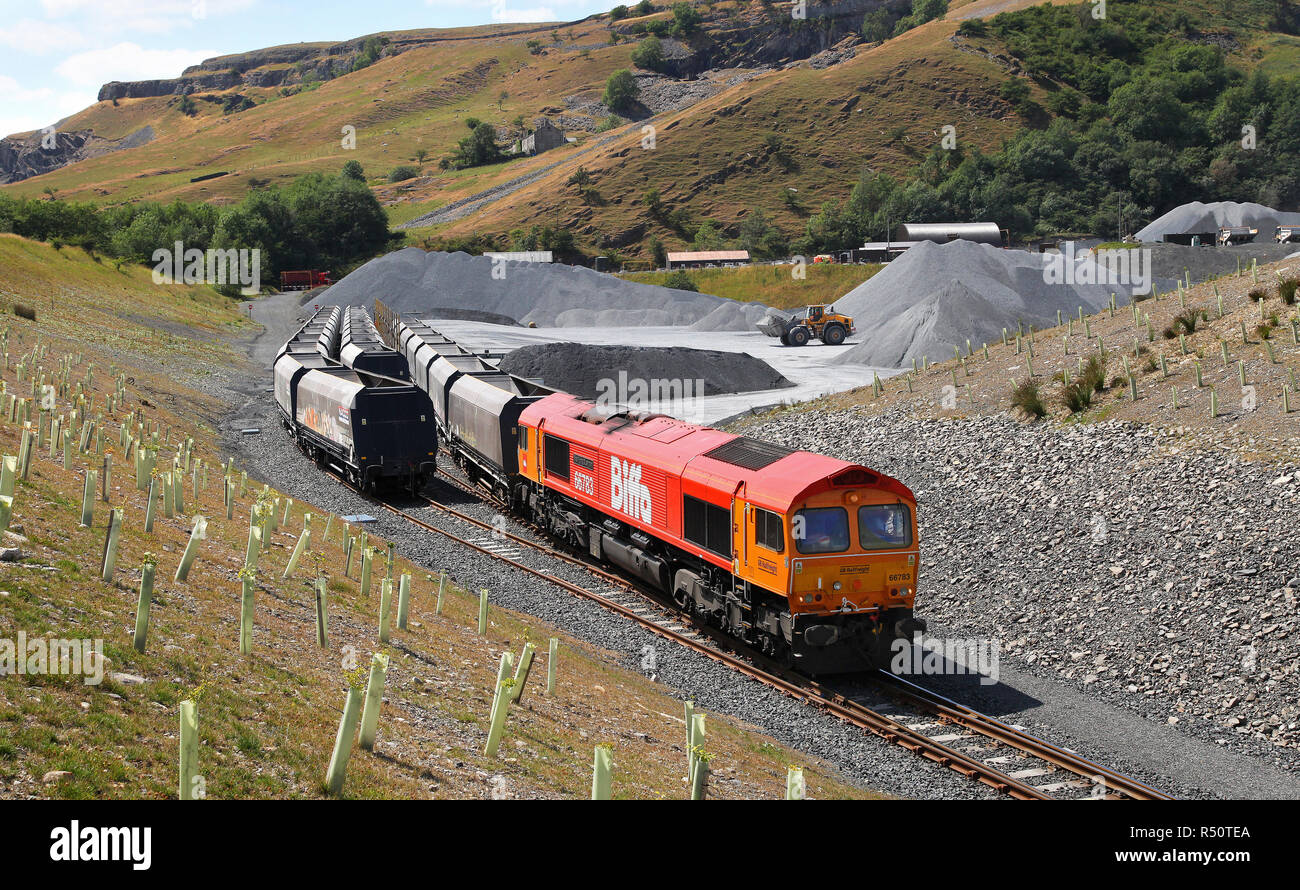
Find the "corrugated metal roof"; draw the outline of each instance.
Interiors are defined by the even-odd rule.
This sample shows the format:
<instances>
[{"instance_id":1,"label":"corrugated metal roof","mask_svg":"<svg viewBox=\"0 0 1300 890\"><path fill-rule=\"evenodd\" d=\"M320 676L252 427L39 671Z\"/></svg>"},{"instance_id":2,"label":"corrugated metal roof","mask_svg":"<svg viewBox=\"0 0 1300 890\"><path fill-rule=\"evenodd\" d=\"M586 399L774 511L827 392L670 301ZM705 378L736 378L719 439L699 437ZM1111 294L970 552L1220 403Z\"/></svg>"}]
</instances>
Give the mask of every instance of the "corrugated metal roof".
<instances>
[{"instance_id":1,"label":"corrugated metal roof","mask_svg":"<svg viewBox=\"0 0 1300 890\"><path fill-rule=\"evenodd\" d=\"M899 240L928 240L942 243L952 240L970 240L985 243L1001 245L1002 241L1001 231L996 223L982 222L978 223L935 223L901 224L896 233Z\"/></svg>"},{"instance_id":2,"label":"corrugated metal roof","mask_svg":"<svg viewBox=\"0 0 1300 890\"><path fill-rule=\"evenodd\" d=\"M487 252L482 255L492 258L513 261L548 263L553 262L553 251Z\"/></svg>"},{"instance_id":3,"label":"corrugated metal roof","mask_svg":"<svg viewBox=\"0 0 1300 890\"><path fill-rule=\"evenodd\" d=\"M716 251L699 251L667 252L667 258L669 262L707 261L748 261L750 257L747 250L718 250Z\"/></svg>"}]
</instances>

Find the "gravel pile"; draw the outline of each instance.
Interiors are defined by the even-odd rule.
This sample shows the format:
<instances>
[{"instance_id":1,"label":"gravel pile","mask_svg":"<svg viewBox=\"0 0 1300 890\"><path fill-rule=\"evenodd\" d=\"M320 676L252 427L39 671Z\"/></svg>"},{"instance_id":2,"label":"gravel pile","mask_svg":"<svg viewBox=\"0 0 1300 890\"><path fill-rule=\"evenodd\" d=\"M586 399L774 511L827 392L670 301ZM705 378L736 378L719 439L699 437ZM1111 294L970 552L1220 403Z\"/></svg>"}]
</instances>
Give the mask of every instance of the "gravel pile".
<instances>
[{"instance_id":1,"label":"gravel pile","mask_svg":"<svg viewBox=\"0 0 1300 890\"><path fill-rule=\"evenodd\" d=\"M794 385L768 364L747 354L676 347L643 347L594 345L564 342L524 346L509 353L500 361L502 370L526 378L540 378L545 385L587 398L594 398L602 392L600 381L613 381L616 389L621 381L689 381L694 396L783 388ZM625 402L628 396L620 394L618 401Z\"/></svg>"},{"instance_id":2,"label":"gravel pile","mask_svg":"<svg viewBox=\"0 0 1300 890\"><path fill-rule=\"evenodd\" d=\"M1221 226L1250 226L1259 228L1261 238L1268 240L1273 236L1275 227L1285 224L1300 224L1300 213L1279 211L1261 204L1247 202L1243 203L1229 201L1206 203L1197 201L1188 203L1172 209L1136 233L1135 238L1140 241L1161 241L1166 234L1180 234L1214 232Z\"/></svg>"},{"instance_id":3,"label":"gravel pile","mask_svg":"<svg viewBox=\"0 0 1300 890\"><path fill-rule=\"evenodd\" d=\"M715 296L627 281L585 268L558 264L506 261L496 266L491 258L463 253L428 252L413 247L375 258L334 285L318 301L323 305L371 305L376 297L396 311L426 314L433 308L451 306L505 316L524 324L534 322L539 326L597 326L620 327L689 325L706 317L727 301Z\"/></svg>"},{"instance_id":4,"label":"gravel pile","mask_svg":"<svg viewBox=\"0 0 1300 890\"><path fill-rule=\"evenodd\" d=\"M1057 324L1056 313L1074 314L1081 305L1089 314L1107 306L1111 292L1118 292L1118 302L1127 303L1126 289L1110 284L1070 283L1099 279L1090 258L1081 255L1074 270L1066 270L1060 256L1003 249L967 241L943 243L922 242L904 253L877 274L834 302L837 310L854 317L860 344L839 357L836 361L883 367L902 367L927 356L933 360L951 356L955 345L964 351L967 338L976 346L1000 336L1003 327L1013 330L1020 324L1042 327ZM1048 263L1062 261L1061 274L1049 283ZM1156 282L1167 290L1173 282Z\"/></svg>"},{"instance_id":5,"label":"gravel pile","mask_svg":"<svg viewBox=\"0 0 1300 890\"><path fill-rule=\"evenodd\" d=\"M919 419L899 409L875 418L848 410L823 415L815 425L801 412L756 424L745 431L768 440L863 463L902 479L919 497L922 562L917 612L958 638L981 636L999 641L1004 661L1216 743L1256 754L1264 750L1288 769L1300 770L1300 705L1296 699L1300 576L1300 467L1245 462L1218 451L1186 449L1179 434L1121 422L1060 427L1024 424L1007 418Z\"/></svg>"},{"instance_id":6,"label":"gravel pile","mask_svg":"<svg viewBox=\"0 0 1300 890\"><path fill-rule=\"evenodd\" d=\"M1237 245L1194 247L1170 243L1152 243L1143 245L1143 249L1150 249L1153 274L1159 279L1179 279L1190 273L1193 284L1217 277L1236 274L1239 262L1242 269L1250 269L1253 260L1261 266L1284 259L1294 250L1294 245L1277 244L1262 237L1255 242Z\"/></svg>"},{"instance_id":7,"label":"gravel pile","mask_svg":"<svg viewBox=\"0 0 1300 890\"><path fill-rule=\"evenodd\" d=\"M693 331L724 331L751 330L772 309L761 304L726 301L706 316L690 326Z\"/></svg>"}]
</instances>

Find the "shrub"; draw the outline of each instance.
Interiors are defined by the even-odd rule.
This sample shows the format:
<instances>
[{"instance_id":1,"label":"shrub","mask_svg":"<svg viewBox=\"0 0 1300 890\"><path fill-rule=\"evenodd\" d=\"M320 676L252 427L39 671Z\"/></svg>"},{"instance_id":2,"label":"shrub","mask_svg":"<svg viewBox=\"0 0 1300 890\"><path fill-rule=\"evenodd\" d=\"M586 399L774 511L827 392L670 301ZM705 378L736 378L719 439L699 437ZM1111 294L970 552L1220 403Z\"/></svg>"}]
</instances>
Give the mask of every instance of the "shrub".
<instances>
[{"instance_id":1,"label":"shrub","mask_svg":"<svg viewBox=\"0 0 1300 890\"><path fill-rule=\"evenodd\" d=\"M1265 299L1267 295L1264 289L1257 288L1250 291L1247 296L1252 303L1257 303L1260 301Z\"/></svg>"},{"instance_id":2,"label":"shrub","mask_svg":"<svg viewBox=\"0 0 1300 890\"><path fill-rule=\"evenodd\" d=\"M651 0L641 0L634 8L639 16L645 16L654 12L655 8Z\"/></svg>"},{"instance_id":3,"label":"shrub","mask_svg":"<svg viewBox=\"0 0 1300 890\"><path fill-rule=\"evenodd\" d=\"M611 9L609 15L611 21L618 21L629 16L629 10L627 6L620 4Z\"/></svg>"},{"instance_id":4,"label":"shrub","mask_svg":"<svg viewBox=\"0 0 1300 890\"><path fill-rule=\"evenodd\" d=\"M673 4L671 8L674 21L672 31L677 36L685 36L695 32L702 20L702 15L692 6L686 2L678 2Z\"/></svg>"},{"instance_id":5,"label":"shrub","mask_svg":"<svg viewBox=\"0 0 1300 890\"><path fill-rule=\"evenodd\" d=\"M1297 301L1297 288L1300 287L1300 278L1293 277L1282 281L1279 285L1279 296L1283 304L1288 306L1295 305Z\"/></svg>"},{"instance_id":6,"label":"shrub","mask_svg":"<svg viewBox=\"0 0 1300 890\"><path fill-rule=\"evenodd\" d=\"M1144 370L1148 372L1153 372L1159 369L1159 365L1155 357L1148 355L1148 356L1143 366Z\"/></svg>"},{"instance_id":7,"label":"shrub","mask_svg":"<svg viewBox=\"0 0 1300 890\"><path fill-rule=\"evenodd\" d=\"M1092 392L1103 392L1106 387L1105 379L1106 363L1099 354L1093 354L1088 359L1079 378L1081 384L1091 389Z\"/></svg>"},{"instance_id":8,"label":"shrub","mask_svg":"<svg viewBox=\"0 0 1300 890\"><path fill-rule=\"evenodd\" d=\"M1272 333L1272 329L1270 325L1266 324L1260 324L1254 330L1261 340L1268 340Z\"/></svg>"},{"instance_id":9,"label":"shrub","mask_svg":"<svg viewBox=\"0 0 1300 890\"><path fill-rule=\"evenodd\" d=\"M663 286L676 289L698 292L698 287L686 272L682 270L677 270L666 276L663 282Z\"/></svg>"},{"instance_id":10,"label":"shrub","mask_svg":"<svg viewBox=\"0 0 1300 890\"><path fill-rule=\"evenodd\" d=\"M1047 408L1041 397L1038 384L1030 380L1026 380L1016 386L1011 397L1011 403L1014 408L1018 408L1031 418L1036 419L1044 417L1047 413Z\"/></svg>"},{"instance_id":11,"label":"shrub","mask_svg":"<svg viewBox=\"0 0 1300 890\"><path fill-rule=\"evenodd\" d=\"M392 170L388 176L388 182L393 183L400 182L412 179L418 176L420 171L417 167L409 165L400 165Z\"/></svg>"},{"instance_id":12,"label":"shrub","mask_svg":"<svg viewBox=\"0 0 1300 890\"><path fill-rule=\"evenodd\" d=\"M662 44L658 37L652 35L644 39L633 51L631 55L631 61L636 67L648 70L658 71L664 66L665 60Z\"/></svg>"},{"instance_id":13,"label":"shrub","mask_svg":"<svg viewBox=\"0 0 1300 890\"><path fill-rule=\"evenodd\" d=\"M35 309L25 305L16 303L13 307L13 313L17 316L32 321L36 321L36 313Z\"/></svg>"},{"instance_id":14,"label":"shrub","mask_svg":"<svg viewBox=\"0 0 1300 890\"><path fill-rule=\"evenodd\" d=\"M1074 414L1089 408L1094 390L1091 384L1078 380L1064 387L1062 391L1062 400L1066 407Z\"/></svg>"},{"instance_id":15,"label":"shrub","mask_svg":"<svg viewBox=\"0 0 1300 890\"><path fill-rule=\"evenodd\" d=\"M1175 334L1182 333L1190 336L1196 332L1197 324L1199 320L1199 311L1188 309L1174 317L1171 327Z\"/></svg>"},{"instance_id":16,"label":"shrub","mask_svg":"<svg viewBox=\"0 0 1300 890\"><path fill-rule=\"evenodd\" d=\"M606 106L615 111L627 109L634 103L639 92L634 76L628 69L618 69L612 73L608 79L602 101Z\"/></svg>"}]
</instances>

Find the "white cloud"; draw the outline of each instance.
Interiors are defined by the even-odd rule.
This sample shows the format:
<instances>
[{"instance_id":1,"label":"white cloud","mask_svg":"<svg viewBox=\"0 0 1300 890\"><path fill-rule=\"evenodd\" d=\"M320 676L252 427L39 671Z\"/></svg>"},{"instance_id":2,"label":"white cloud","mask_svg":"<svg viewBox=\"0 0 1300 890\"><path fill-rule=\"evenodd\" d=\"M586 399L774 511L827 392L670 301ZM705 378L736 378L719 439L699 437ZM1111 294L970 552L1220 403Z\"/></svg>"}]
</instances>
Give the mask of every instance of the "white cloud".
<instances>
[{"instance_id":1,"label":"white cloud","mask_svg":"<svg viewBox=\"0 0 1300 890\"><path fill-rule=\"evenodd\" d=\"M176 78L185 68L220 54L215 50L176 49L172 50L148 50L135 43L123 42L107 48L92 50L72 55L58 65L55 71L76 86L97 87L110 81L126 81Z\"/></svg>"},{"instance_id":2,"label":"white cloud","mask_svg":"<svg viewBox=\"0 0 1300 890\"><path fill-rule=\"evenodd\" d=\"M58 92L50 87L27 88L12 77L0 75L0 137L16 133L34 131L54 124L59 120L85 108L96 101L95 93L91 91Z\"/></svg>"},{"instance_id":3,"label":"white cloud","mask_svg":"<svg viewBox=\"0 0 1300 890\"><path fill-rule=\"evenodd\" d=\"M182 28L190 28L209 19L244 10L256 5L257 0L40 0L47 18L59 19L73 17L94 22L98 27L115 33L128 32L163 34Z\"/></svg>"},{"instance_id":4,"label":"white cloud","mask_svg":"<svg viewBox=\"0 0 1300 890\"><path fill-rule=\"evenodd\" d=\"M0 44L31 55L40 55L77 49L87 45L89 41L81 32L72 27L29 19L22 19L11 25L0 28Z\"/></svg>"},{"instance_id":5,"label":"white cloud","mask_svg":"<svg viewBox=\"0 0 1300 890\"><path fill-rule=\"evenodd\" d=\"M516 9L507 6L503 11L494 11L493 16L495 21L509 23L529 23L558 21L557 17L551 7L536 7L525 9Z\"/></svg>"},{"instance_id":6,"label":"white cloud","mask_svg":"<svg viewBox=\"0 0 1300 890\"><path fill-rule=\"evenodd\" d=\"M23 87L16 79L0 74L0 100L6 102L25 103L43 100L53 95L53 90L48 88L28 89Z\"/></svg>"},{"instance_id":7,"label":"white cloud","mask_svg":"<svg viewBox=\"0 0 1300 890\"><path fill-rule=\"evenodd\" d=\"M530 23L560 21L551 6L542 6L526 8L515 7L505 0L425 0L425 4L433 7L462 9L467 8L490 9L492 22L501 23ZM574 0L556 0L561 3L574 2Z\"/></svg>"}]
</instances>

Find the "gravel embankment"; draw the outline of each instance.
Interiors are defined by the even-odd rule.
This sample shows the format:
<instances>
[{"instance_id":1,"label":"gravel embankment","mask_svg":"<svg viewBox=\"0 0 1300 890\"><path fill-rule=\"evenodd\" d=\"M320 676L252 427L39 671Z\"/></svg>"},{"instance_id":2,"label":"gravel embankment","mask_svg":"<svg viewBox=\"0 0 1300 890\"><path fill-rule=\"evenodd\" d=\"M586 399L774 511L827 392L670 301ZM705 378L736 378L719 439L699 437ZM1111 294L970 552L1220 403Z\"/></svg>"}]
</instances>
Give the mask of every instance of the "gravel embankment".
<instances>
[{"instance_id":1,"label":"gravel embankment","mask_svg":"<svg viewBox=\"0 0 1300 890\"><path fill-rule=\"evenodd\" d=\"M941 632L997 640L1004 663L1220 745L1300 771L1296 664L1297 596L1300 581L1300 467L1246 462L1218 451L1185 449L1176 434L1120 422L1059 427L1025 424L1003 417L919 420L898 409L873 418L848 410L818 415L814 425L806 412L757 421L747 434L863 463L903 480L918 495L922 556L917 609Z\"/></svg>"}]
</instances>

